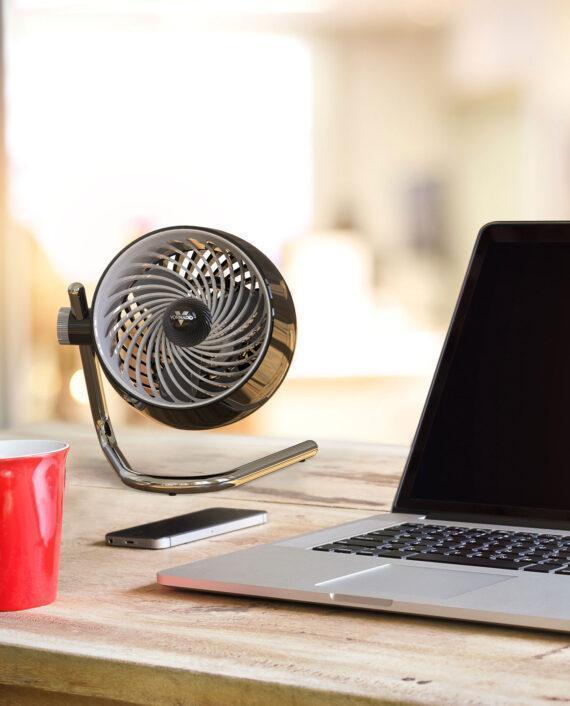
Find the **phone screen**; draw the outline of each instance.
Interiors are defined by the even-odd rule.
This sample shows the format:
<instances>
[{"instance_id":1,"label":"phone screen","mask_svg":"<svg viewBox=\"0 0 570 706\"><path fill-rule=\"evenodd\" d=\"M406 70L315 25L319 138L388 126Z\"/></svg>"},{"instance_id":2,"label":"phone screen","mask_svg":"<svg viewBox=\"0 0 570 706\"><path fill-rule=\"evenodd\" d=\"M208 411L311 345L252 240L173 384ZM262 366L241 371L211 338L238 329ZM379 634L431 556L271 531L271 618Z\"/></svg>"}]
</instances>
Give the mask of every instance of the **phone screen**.
<instances>
[{"instance_id":1,"label":"phone screen","mask_svg":"<svg viewBox=\"0 0 570 706\"><path fill-rule=\"evenodd\" d=\"M118 535L125 538L158 539L197 530L205 529L259 514L259 511L227 508L212 508L190 513L110 533L109 536Z\"/></svg>"}]
</instances>

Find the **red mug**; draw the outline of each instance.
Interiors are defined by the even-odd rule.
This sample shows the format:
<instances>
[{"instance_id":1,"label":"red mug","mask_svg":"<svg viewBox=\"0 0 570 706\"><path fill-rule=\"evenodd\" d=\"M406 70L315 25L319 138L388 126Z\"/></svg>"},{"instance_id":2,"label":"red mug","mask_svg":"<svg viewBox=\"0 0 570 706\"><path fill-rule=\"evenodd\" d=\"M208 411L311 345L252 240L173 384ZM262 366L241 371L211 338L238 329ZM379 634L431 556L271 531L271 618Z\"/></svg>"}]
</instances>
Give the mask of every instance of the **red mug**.
<instances>
[{"instance_id":1,"label":"red mug","mask_svg":"<svg viewBox=\"0 0 570 706\"><path fill-rule=\"evenodd\" d=\"M0 611L20 610L49 604L55 600L57 593L66 458L69 448L67 444L53 441L28 440L0 441Z\"/></svg>"}]
</instances>

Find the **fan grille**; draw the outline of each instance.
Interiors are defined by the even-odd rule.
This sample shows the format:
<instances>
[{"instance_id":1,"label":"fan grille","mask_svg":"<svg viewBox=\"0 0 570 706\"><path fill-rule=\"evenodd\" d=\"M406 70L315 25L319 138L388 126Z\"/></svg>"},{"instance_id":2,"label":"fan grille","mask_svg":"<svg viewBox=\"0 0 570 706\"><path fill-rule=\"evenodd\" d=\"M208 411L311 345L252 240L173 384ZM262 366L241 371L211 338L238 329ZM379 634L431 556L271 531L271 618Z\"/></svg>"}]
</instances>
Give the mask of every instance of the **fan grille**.
<instances>
[{"instance_id":1,"label":"fan grille","mask_svg":"<svg viewBox=\"0 0 570 706\"><path fill-rule=\"evenodd\" d=\"M153 234L137 241L114 261L104 276L106 287L100 286L94 305L95 339L104 362L124 388L136 396L156 404L185 407L205 404L223 396L242 384L253 373L266 349L271 327L271 309L267 289L255 264L233 244L216 235L201 233L203 239L192 236L172 239L172 233ZM187 347L174 344L164 332L163 313L176 302L190 297L198 300L208 307L211 317L211 330L205 339L195 346Z\"/></svg>"}]
</instances>

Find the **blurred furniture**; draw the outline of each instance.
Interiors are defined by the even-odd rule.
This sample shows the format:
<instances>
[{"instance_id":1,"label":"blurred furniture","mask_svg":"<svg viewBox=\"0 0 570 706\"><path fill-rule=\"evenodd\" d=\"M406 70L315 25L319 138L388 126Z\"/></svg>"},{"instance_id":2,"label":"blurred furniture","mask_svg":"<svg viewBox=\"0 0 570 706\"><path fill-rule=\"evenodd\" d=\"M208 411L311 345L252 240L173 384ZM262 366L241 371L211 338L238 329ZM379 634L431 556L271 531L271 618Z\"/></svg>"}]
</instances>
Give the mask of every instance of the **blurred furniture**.
<instances>
[{"instance_id":1,"label":"blurred furniture","mask_svg":"<svg viewBox=\"0 0 570 706\"><path fill-rule=\"evenodd\" d=\"M10 431L3 436L51 437L71 441L59 599L53 605L25 612L0 614L0 704L147 704L231 704L235 706L315 705L428 704L482 703L523 705L568 702L569 639L562 635L297 604L178 591L157 586L154 575L158 569L347 521L388 510L402 469L406 448L324 442L316 459L216 496L166 496L141 493L125 488L104 461L90 427L47 425ZM269 512L269 524L164 551L149 551L109 548L102 542L106 531L215 505L261 508ZM209 472L279 448L283 440L231 437L223 440L217 435L131 430L123 433L125 448L137 464L158 471L180 467L182 458L192 458L193 466Z\"/></svg>"}]
</instances>

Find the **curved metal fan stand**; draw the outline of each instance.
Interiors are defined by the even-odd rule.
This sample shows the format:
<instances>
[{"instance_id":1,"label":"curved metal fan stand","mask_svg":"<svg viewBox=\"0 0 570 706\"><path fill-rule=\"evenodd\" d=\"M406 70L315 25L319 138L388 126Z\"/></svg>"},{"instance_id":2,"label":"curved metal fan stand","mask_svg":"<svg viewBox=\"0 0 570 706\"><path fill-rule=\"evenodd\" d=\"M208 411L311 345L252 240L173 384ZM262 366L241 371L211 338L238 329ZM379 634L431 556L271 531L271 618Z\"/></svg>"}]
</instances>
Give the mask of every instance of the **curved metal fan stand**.
<instances>
[{"instance_id":1,"label":"curved metal fan stand","mask_svg":"<svg viewBox=\"0 0 570 706\"><path fill-rule=\"evenodd\" d=\"M79 346L92 415L99 442L105 456L123 483L136 489L173 495L180 493L196 493L216 491L238 486L312 457L317 453L318 449L316 442L309 440L221 473L197 476L165 476L140 474L132 468L119 447L113 430L102 387L100 374L95 353L86 328L81 333L81 322L89 322L89 309L83 284L73 283L68 290L71 307L70 314L77 323L77 339L82 341Z\"/></svg>"}]
</instances>

